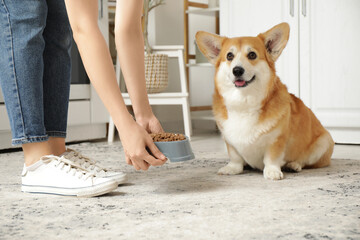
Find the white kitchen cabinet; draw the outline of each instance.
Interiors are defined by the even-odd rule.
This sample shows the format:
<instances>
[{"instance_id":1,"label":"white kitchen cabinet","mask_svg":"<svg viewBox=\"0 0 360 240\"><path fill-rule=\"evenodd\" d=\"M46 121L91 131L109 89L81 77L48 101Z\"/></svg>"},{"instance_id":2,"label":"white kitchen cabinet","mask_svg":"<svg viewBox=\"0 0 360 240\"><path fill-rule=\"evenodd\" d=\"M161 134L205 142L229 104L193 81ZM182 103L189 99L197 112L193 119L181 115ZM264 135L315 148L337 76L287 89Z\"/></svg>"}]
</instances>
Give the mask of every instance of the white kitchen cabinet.
<instances>
[{"instance_id":1,"label":"white kitchen cabinet","mask_svg":"<svg viewBox=\"0 0 360 240\"><path fill-rule=\"evenodd\" d=\"M70 93L70 98L68 116L67 142L88 140L93 139L105 138L107 129L105 124L108 122L109 116L103 104L91 84L71 84ZM11 148L11 131L2 94L0 90L0 149ZM108 5L107 0L99 0L99 15L98 22L101 31L108 44L108 36L109 32L108 25ZM73 67L77 68L81 65L77 59L73 63ZM84 76L78 77L83 78Z\"/></svg>"},{"instance_id":2,"label":"white kitchen cabinet","mask_svg":"<svg viewBox=\"0 0 360 240\"><path fill-rule=\"evenodd\" d=\"M254 36L281 22L288 22L290 26L290 38L288 44L276 64L279 77L288 86L289 91L300 97L308 107L310 107L322 123L331 133L336 143L360 143L360 73L358 69L360 65L360 33L358 25L360 21L360 1L356 0L270 0L220 0L220 23L221 35L232 37L250 35Z\"/></svg>"},{"instance_id":3,"label":"white kitchen cabinet","mask_svg":"<svg viewBox=\"0 0 360 240\"><path fill-rule=\"evenodd\" d=\"M290 0L240 0L220 0L220 34L228 37L249 36L256 36L261 33L282 22L286 22L290 24L290 37L288 44L280 57L276 63L277 72L282 81L287 85L289 91L299 97L299 88L298 79L299 73L298 64L299 66L298 49L299 45L297 27L298 29L298 12L296 10L298 6L290 5ZM291 14L290 11L291 9L294 9Z\"/></svg>"},{"instance_id":4,"label":"white kitchen cabinet","mask_svg":"<svg viewBox=\"0 0 360 240\"><path fill-rule=\"evenodd\" d=\"M308 1L303 11L300 15L300 83L300 95L303 100L314 112L321 121L331 132L336 142L349 143L360 143L360 73L359 69L360 63L360 32L359 28L360 18L360 1L356 0L349 0L345 1L337 0L318 0L314 1Z\"/></svg>"}]
</instances>

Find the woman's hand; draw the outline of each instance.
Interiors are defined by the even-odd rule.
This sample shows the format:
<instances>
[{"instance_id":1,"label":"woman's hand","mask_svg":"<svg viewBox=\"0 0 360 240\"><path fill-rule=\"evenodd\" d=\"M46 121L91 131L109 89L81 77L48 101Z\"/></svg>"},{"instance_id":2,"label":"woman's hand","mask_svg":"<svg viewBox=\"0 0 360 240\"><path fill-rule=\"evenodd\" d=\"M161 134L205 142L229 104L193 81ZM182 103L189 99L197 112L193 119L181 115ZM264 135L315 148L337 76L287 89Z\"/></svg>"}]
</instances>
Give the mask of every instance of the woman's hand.
<instances>
[{"instance_id":1,"label":"woman's hand","mask_svg":"<svg viewBox=\"0 0 360 240\"><path fill-rule=\"evenodd\" d=\"M160 152L154 143L152 139L145 129L137 123L133 122L132 124L127 125L126 130L119 131L120 133L120 137L125 153L126 161L129 165L133 165L136 170L147 170L150 166L158 166L162 165L166 162L167 158ZM150 153L146 150L149 149Z\"/></svg>"},{"instance_id":2,"label":"woman's hand","mask_svg":"<svg viewBox=\"0 0 360 240\"><path fill-rule=\"evenodd\" d=\"M144 117L146 118L140 117L136 117L136 122L141 126L149 133L160 133L164 132L164 131L158 119L153 114L149 117Z\"/></svg>"}]
</instances>

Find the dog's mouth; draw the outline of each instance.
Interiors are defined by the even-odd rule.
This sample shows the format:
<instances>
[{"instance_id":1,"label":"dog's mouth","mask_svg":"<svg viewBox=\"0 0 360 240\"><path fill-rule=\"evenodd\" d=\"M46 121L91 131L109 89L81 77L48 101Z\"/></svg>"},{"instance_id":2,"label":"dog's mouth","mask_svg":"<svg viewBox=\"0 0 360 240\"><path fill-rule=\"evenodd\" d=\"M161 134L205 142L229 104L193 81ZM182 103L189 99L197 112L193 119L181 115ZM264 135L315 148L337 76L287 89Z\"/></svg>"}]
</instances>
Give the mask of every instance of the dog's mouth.
<instances>
[{"instance_id":1,"label":"dog's mouth","mask_svg":"<svg viewBox=\"0 0 360 240\"><path fill-rule=\"evenodd\" d=\"M235 79L234 83L235 87L241 88L239 87L245 87L255 80L255 74L249 81L243 80L245 79L239 78Z\"/></svg>"}]
</instances>

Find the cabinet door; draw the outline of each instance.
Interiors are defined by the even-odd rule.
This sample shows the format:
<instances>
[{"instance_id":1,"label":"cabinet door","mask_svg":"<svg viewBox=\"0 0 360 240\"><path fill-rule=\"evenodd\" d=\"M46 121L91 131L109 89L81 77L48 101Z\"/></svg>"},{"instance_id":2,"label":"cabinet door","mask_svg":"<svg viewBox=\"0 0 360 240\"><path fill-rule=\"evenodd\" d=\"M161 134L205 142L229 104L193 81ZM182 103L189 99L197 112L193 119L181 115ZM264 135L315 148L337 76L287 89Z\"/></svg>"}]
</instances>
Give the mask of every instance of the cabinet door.
<instances>
[{"instance_id":1,"label":"cabinet door","mask_svg":"<svg viewBox=\"0 0 360 240\"><path fill-rule=\"evenodd\" d=\"M298 34L299 0L244 0L220 0L220 23L221 35L230 37L249 36L256 36L260 33L266 31L272 27L282 22L287 22L290 26L290 35L288 43L282 54L276 63L277 73L282 82L286 84L290 92L298 96L299 94L299 77Z\"/></svg>"},{"instance_id":2,"label":"cabinet door","mask_svg":"<svg viewBox=\"0 0 360 240\"><path fill-rule=\"evenodd\" d=\"M349 0L345 1L337 0L322 0L310 1L302 0L300 12L300 95L304 102L312 109L323 125L329 129L332 134L335 141L343 143L360 143L360 54L360 33L359 29L360 17L360 1L356 0Z\"/></svg>"}]
</instances>

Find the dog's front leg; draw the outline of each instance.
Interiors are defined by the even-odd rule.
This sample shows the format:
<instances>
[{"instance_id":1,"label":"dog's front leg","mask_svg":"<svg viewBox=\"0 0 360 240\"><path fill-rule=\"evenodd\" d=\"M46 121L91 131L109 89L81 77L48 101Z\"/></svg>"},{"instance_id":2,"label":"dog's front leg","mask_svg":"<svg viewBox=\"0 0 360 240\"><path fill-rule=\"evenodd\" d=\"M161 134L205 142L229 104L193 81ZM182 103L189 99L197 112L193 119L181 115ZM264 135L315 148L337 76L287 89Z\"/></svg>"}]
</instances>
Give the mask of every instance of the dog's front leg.
<instances>
[{"instance_id":1,"label":"dog's front leg","mask_svg":"<svg viewBox=\"0 0 360 240\"><path fill-rule=\"evenodd\" d=\"M226 142L225 141L230 159L230 162L225 166L220 169L219 168L218 174L221 175L233 175L242 173L244 168L245 162L241 155L239 155L235 148Z\"/></svg>"},{"instance_id":2,"label":"dog's front leg","mask_svg":"<svg viewBox=\"0 0 360 240\"><path fill-rule=\"evenodd\" d=\"M264 164L265 166L263 172L264 178L272 180L279 180L283 179L283 174L281 170L281 168L284 164L285 146L285 139L280 137L274 143L269 146L265 153L264 158Z\"/></svg>"}]
</instances>

